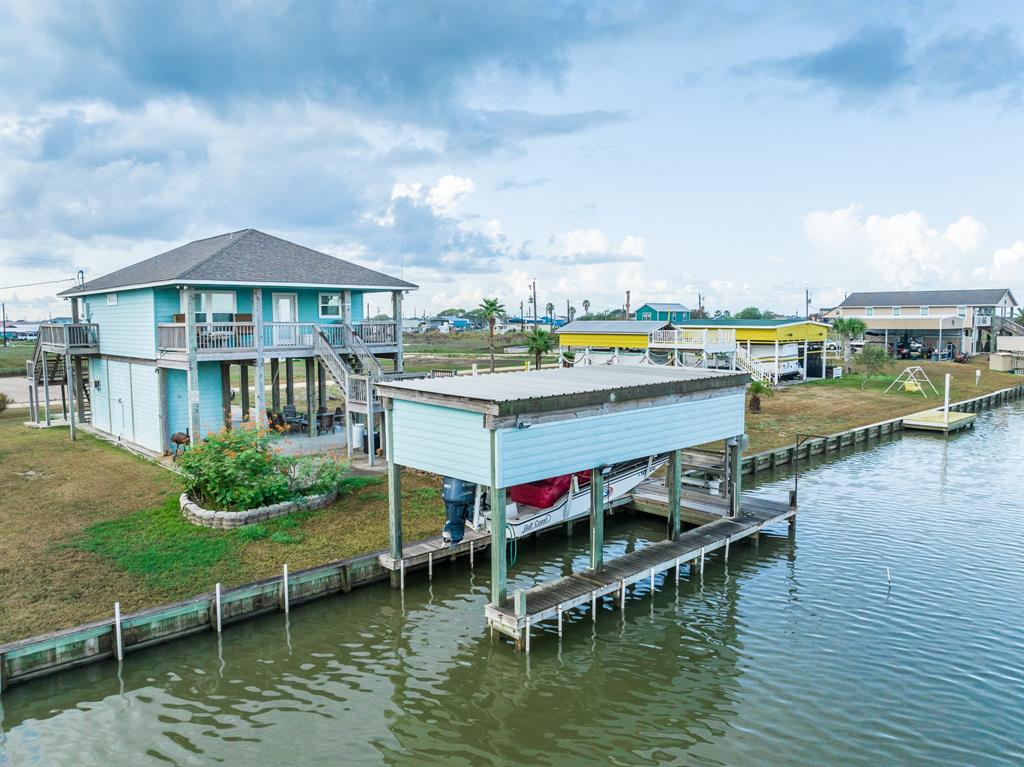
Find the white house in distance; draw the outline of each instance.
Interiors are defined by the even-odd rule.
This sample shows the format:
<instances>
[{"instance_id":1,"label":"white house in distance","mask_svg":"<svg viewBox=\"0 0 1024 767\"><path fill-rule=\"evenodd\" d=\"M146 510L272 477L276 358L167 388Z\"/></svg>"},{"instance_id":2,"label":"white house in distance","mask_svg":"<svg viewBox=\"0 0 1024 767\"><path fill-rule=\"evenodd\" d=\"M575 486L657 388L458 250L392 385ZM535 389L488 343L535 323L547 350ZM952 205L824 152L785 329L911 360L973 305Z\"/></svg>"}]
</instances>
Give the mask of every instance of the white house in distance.
<instances>
[{"instance_id":1,"label":"white house in distance","mask_svg":"<svg viewBox=\"0 0 1024 767\"><path fill-rule=\"evenodd\" d=\"M865 322L869 333L884 334L893 343L904 337L919 338L924 345L940 349L951 342L958 351L968 354L995 350L997 335L1024 335L1024 328L1012 319L1018 304L1009 288L952 290L864 292L853 292L838 306L826 312L825 316L830 319L855 317Z\"/></svg>"}]
</instances>

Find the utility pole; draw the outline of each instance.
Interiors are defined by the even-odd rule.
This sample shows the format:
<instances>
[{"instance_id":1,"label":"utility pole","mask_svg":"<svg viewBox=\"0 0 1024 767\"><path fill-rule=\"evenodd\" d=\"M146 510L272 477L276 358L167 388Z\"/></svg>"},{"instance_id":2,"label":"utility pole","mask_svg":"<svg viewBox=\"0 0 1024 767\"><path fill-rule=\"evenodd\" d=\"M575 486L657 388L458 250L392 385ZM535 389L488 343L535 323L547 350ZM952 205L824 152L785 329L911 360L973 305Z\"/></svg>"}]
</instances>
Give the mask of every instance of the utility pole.
<instances>
[{"instance_id":1,"label":"utility pole","mask_svg":"<svg viewBox=\"0 0 1024 767\"><path fill-rule=\"evenodd\" d=\"M566 316L566 321L567 323L571 321L570 314L570 300L566 298L566 309L567 307Z\"/></svg>"},{"instance_id":2,"label":"utility pole","mask_svg":"<svg viewBox=\"0 0 1024 767\"><path fill-rule=\"evenodd\" d=\"M809 319L809 308L811 300L811 296L809 290L810 289L805 289L805 318Z\"/></svg>"},{"instance_id":3,"label":"utility pole","mask_svg":"<svg viewBox=\"0 0 1024 767\"><path fill-rule=\"evenodd\" d=\"M521 330L525 333L525 320L524 303L522 300L520 303L520 308Z\"/></svg>"},{"instance_id":4,"label":"utility pole","mask_svg":"<svg viewBox=\"0 0 1024 767\"><path fill-rule=\"evenodd\" d=\"M536 290L536 279L534 278L531 284L532 288L532 298L534 314L534 327L536 330L538 318L538 310Z\"/></svg>"},{"instance_id":5,"label":"utility pole","mask_svg":"<svg viewBox=\"0 0 1024 767\"><path fill-rule=\"evenodd\" d=\"M7 322L5 304L6 303L0 302L0 314L2 325L3 346L8 347Z\"/></svg>"},{"instance_id":6,"label":"utility pole","mask_svg":"<svg viewBox=\"0 0 1024 767\"><path fill-rule=\"evenodd\" d=\"M626 290L625 318L628 320L630 316L630 290Z\"/></svg>"},{"instance_id":7,"label":"utility pole","mask_svg":"<svg viewBox=\"0 0 1024 767\"><path fill-rule=\"evenodd\" d=\"M703 296L698 293L698 318L704 318L703 301Z\"/></svg>"}]
</instances>

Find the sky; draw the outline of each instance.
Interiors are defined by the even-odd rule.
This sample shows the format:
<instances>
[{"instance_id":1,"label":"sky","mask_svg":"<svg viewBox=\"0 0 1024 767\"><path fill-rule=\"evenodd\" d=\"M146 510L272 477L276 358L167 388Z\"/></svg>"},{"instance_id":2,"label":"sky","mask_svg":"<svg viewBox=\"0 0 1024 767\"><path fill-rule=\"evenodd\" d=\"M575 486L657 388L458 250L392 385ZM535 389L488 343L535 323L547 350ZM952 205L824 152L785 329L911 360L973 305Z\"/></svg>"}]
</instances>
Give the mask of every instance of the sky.
<instances>
[{"instance_id":1,"label":"sky","mask_svg":"<svg viewBox=\"0 0 1024 767\"><path fill-rule=\"evenodd\" d=\"M268 0L212 3L3 3L0 7L0 291L9 318L36 319L70 313L57 294L80 269L88 280L198 238L252 227L419 284L405 300L406 315L474 305L495 296L515 315L535 278L539 304L604 309L659 300L733 311L750 305L800 315L809 289L812 308L833 306L854 290L1008 287L1024 302L1024 4L1019 2L807 3L301 3Z\"/></svg>"}]
</instances>

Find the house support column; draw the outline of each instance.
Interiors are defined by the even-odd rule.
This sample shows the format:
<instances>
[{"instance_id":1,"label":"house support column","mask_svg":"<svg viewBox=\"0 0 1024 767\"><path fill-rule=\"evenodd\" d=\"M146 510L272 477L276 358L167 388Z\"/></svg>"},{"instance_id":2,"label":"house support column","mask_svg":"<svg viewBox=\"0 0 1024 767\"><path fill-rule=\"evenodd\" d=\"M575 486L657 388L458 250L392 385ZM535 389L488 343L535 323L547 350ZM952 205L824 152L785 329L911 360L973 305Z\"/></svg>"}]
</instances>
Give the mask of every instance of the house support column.
<instances>
[{"instance_id":1,"label":"house support column","mask_svg":"<svg viewBox=\"0 0 1024 767\"><path fill-rule=\"evenodd\" d=\"M393 560L401 560L403 553L402 524L401 481L401 466L394 461L393 451L389 451L387 471L388 484L389 520L389 553ZM393 411L389 406L384 412L386 435L389 445L393 437ZM401 570L396 570L391 572L390 578L392 587L397 587L401 585Z\"/></svg>"},{"instance_id":2,"label":"house support column","mask_svg":"<svg viewBox=\"0 0 1024 767\"><path fill-rule=\"evenodd\" d=\"M49 367L47 358L47 354L44 350L41 354L43 378L44 410L45 422L47 426L51 426L50 400L49 387Z\"/></svg>"},{"instance_id":3,"label":"house support column","mask_svg":"<svg viewBox=\"0 0 1024 767\"><path fill-rule=\"evenodd\" d=\"M590 568L595 571L603 566L604 518L604 475L602 469L598 467L591 470L590 497Z\"/></svg>"},{"instance_id":4,"label":"house support column","mask_svg":"<svg viewBox=\"0 0 1024 767\"><path fill-rule=\"evenodd\" d=\"M392 291L392 305L393 309L392 313L395 324L395 337L397 349L394 362L394 368L397 373L402 373L404 370L404 360L402 330L402 291Z\"/></svg>"},{"instance_id":5,"label":"house support column","mask_svg":"<svg viewBox=\"0 0 1024 767\"><path fill-rule=\"evenodd\" d=\"M780 364L779 349L779 343L777 338L774 343L775 371L775 382L777 383L781 378Z\"/></svg>"},{"instance_id":6,"label":"house support column","mask_svg":"<svg viewBox=\"0 0 1024 767\"><path fill-rule=\"evenodd\" d=\"M803 346L803 354L801 375L803 381L807 381L807 374L809 359L809 345L807 341L804 341Z\"/></svg>"},{"instance_id":7,"label":"house support column","mask_svg":"<svg viewBox=\"0 0 1024 767\"><path fill-rule=\"evenodd\" d=\"M254 383L255 393L256 423L262 426L267 425L266 410L265 359L263 324L263 304L261 288L253 288L253 323L254 343L256 351L255 366L255 379Z\"/></svg>"},{"instance_id":8,"label":"house support column","mask_svg":"<svg viewBox=\"0 0 1024 767\"><path fill-rule=\"evenodd\" d=\"M490 552L491 568L491 604L502 605L507 597L507 556L506 533L506 489L498 487L496 433L492 429L489 434L490 442L490 481L489 498L491 509L491 548Z\"/></svg>"},{"instance_id":9,"label":"house support column","mask_svg":"<svg viewBox=\"0 0 1024 767\"><path fill-rule=\"evenodd\" d=\"M75 397L74 392L69 390L68 395L68 408L67 419L69 426L71 440L75 441L77 438L75 418ZM65 367L65 379L70 382L73 376L71 355L66 342L64 359Z\"/></svg>"},{"instance_id":10,"label":"house support column","mask_svg":"<svg viewBox=\"0 0 1024 767\"><path fill-rule=\"evenodd\" d=\"M726 441L726 447L728 468L728 485L729 517L737 517L740 511L741 501L740 497L741 489L742 451L743 435L739 435Z\"/></svg>"},{"instance_id":11,"label":"house support column","mask_svg":"<svg viewBox=\"0 0 1024 767\"><path fill-rule=\"evenodd\" d=\"M305 357L305 364L306 392L306 407L308 415L308 433L310 437L316 436L317 432L316 409L316 378L314 361L312 357Z\"/></svg>"},{"instance_id":12,"label":"house support column","mask_svg":"<svg viewBox=\"0 0 1024 767\"><path fill-rule=\"evenodd\" d=\"M272 408L275 413L280 413L281 407L280 368L279 359L273 358L270 362L271 378Z\"/></svg>"},{"instance_id":13,"label":"house support column","mask_svg":"<svg viewBox=\"0 0 1024 767\"><path fill-rule=\"evenodd\" d=\"M292 359L286 359L285 363L286 377L286 404L292 407L295 407L294 386L294 364Z\"/></svg>"},{"instance_id":14,"label":"house support column","mask_svg":"<svg viewBox=\"0 0 1024 767\"><path fill-rule=\"evenodd\" d=\"M79 423L85 423L85 413L82 368L82 358L77 356L73 360L72 364L73 372L68 370L68 376L71 381L72 395L74 398L74 409L77 413ZM73 323L78 323L80 319L79 304L79 298L71 298L72 319Z\"/></svg>"},{"instance_id":15,"label":"house support column","mask_svg":"<svg viewBox=\"0 0 1024 767\"><path fill-rule=\"evenodd\" d=\"M230 376L231 368L230 363L221 363L221 390L223 421L225 429L229 429L232 427L231 394L231 387Z\"/></svg>"},{"instance_id":16,"label":"house support column","mask_svg":"<svg viewBox=\"0 0 1024 767\"><path fill-rule=\"evenodd\" d=\"M186 329L187 369L187 385L189 409L189 433L192 446L198 444L201 437L200 412L200 394L198 374L196 316L196 307L195 290L191 287L183 288ZM110 389L108 380L108 394Z\"/></svg>"},{"instance_id":17,"label":"house support column","mask_svg":"<svg viewBox=\"0 0 1024 767\"><path fill-rule=\"evenodd\" d=\"M318 408L326 408L327 400L327 388L326 369L322 361L316 359L318 393L317 400Z\"/></svg>"},{"instance_id":18,"label":"house support column","mask_svg":"<svg viewBox=\"0 0 1024 767\"><path fill-rule=\"evenodd\" d=\"M248 362L243 360L240 364L240 388L241 418L243 423L251 418L250 405L249 379Z\"/></svg>"},{"instance_id":19,"label":"house support column","mask_svg":"<svg viewBox=\"0 0 1024 767\"><path fill-rule=\"evenodd\" d=\"M681 448L670 452L666 476L668 495L668 524L667 536L669 540L675 540L681 532L681 487L682 453Z\"/></svg>"},{"instance_id":20,"label":"house support column","mask_svg":"<svg viewBox=\"0 0 1024 767\"><path fill-rule=\"evenodd\" d=\"M366 375L366 413L367 445L367 454L368 466L373 467L375 455L375 437L374 432L375 420L374 405L373 401L374 395L372 376Z\"/></svg>"}]
</instances>

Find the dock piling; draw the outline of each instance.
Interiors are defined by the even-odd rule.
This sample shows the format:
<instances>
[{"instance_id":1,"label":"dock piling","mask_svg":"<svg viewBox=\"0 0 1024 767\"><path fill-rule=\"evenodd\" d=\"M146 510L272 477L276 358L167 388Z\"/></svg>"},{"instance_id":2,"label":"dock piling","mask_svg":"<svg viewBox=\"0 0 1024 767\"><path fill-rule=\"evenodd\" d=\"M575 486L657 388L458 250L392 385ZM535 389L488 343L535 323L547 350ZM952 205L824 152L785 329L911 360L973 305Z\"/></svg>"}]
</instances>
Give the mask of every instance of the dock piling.
<instances>
[{"instance_id":1,"label":"dock piling","mask_svg":"<svg viewBox=\"0 0 1024 767\"><path fill-rule=\"evenodd\" d=\"M221 591L221 584L217 583L215 586L215 611L216 629L217 633L221 633L222 629Z\"/></svg>"},{"instance_id":2,"label":"dock piling","mask_svg":"<svg viewBox=\"0 0 1024 767\"><path fill-rule=\"evenodd\" d=\"M283 567L282 590L282 597L283 609L286 614L288 614L290 609L289 596L290 596L288 564L284 564Z\"/></svg>"},{"instance_id":3,"label":"dock piling","mask_svg":"<svg viewBox=\"0 0 1024 767\"><path fill-rule=\"evenodd\" d=\"M433 552L428 552L428 579L432 581L433 567Z\"/></svg>"},{"instance_id":4,"label":"dock piling","mask_svg":"<svg viewBox=\"0 0 1024 767\"><path fill-rule=\"evenodd\" d=\"M115 602L114 607L115 638L116 646L116 656L118 661L123 661L123 643L121 619L120 606L120 602Z\"/></svg>"},{"instance_id":5,"label":"dock piling","mask_svg":"<svg viewBox=\"0 0 1024 767\"><path fill-rule=\"evenodd\" d=\"M596 622L596 591L591 591L591 606L592 622Z\"/></svg>"},{"instance_id":6,"label":"dock piling","mask_svg":"<svg viewBox=\"0 0 1024 767\"><path fill-rule=\"evenodd\" d=\"M562 638L563 632L563 609L561 604L559 604L557 609L558 611L557 623L558 631L558 636Z\"/></svg>"}]
</instances>

